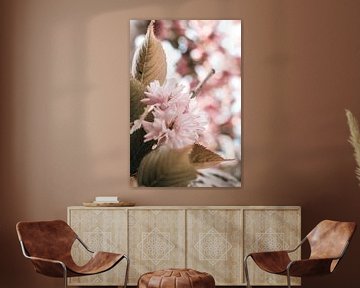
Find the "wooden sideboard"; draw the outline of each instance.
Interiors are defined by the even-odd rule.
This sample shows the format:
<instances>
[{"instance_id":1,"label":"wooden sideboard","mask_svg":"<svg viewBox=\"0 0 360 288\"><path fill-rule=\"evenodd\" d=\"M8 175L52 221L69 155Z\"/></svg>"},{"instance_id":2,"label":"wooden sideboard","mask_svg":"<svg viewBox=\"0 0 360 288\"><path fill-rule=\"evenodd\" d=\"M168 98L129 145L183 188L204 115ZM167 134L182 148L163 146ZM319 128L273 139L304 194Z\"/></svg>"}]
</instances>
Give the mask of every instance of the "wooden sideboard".
<instances>
[{"instance_id":1,"label":"wooden sideboard","mask_svg":"<svg viewBox=\"0 0 360 288\"><path fill-rule=\"evenodd\" d=\"M136 285L140 275L146 272L167 268L182 268L186 267L210 273L214 276L217 285L246 285L243 270L243 257L251 252L294 248L301 241L301 208L297 206L168 206L153 206L90 208L82 207L68 207L68 223L92 250L110 251L129 254L130 262L129 285ZM69 278L69 285L122 285L126 263L121 263L117 267L105 273L92 276ZM266 273L257 268L253 261L249 261L250 280L253 285L286 285L286 277ZM85 263L89 258L89 254L76 242L72 250L73 257L79 263ZM301 254L300 250L294 253L293 258L299 259ZM291 281L296 285L300 285L300 279L295 278Z\"/></svg>"}]
</instances>

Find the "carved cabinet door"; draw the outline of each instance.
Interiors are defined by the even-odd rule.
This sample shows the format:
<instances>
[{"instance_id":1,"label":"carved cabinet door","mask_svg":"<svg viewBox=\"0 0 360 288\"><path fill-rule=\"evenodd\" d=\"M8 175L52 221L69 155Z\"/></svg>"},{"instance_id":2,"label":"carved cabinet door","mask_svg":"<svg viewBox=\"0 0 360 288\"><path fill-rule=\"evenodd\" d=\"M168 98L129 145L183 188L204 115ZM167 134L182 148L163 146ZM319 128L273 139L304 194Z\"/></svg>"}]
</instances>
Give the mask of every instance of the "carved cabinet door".
<instances>
[{"instance_id":1,"label":"carved cabinet door","mask_svg":"<svg viewBox=\"0 0 360 288\"><path fill-rule=\"evenodd\" d=\"M189 209L187 212L187 266L199 271L205 271L213 275L215 279L216 285L238 285L243 282L242 267L243 258L242 247L242 210L225 210L220 209L212 210L207 209L201 210L193 210Z\"/></svg>"},{"instance_id":2,"label":"carved cabinet door","mask_svg":"<svg viewBox=\"0 0 360 288\"><path fill-rule=\"evenodd\" d=\"M70 225L88 247L94 251L104 251L118 253L126 253L127 249L127 214L125 209L70 209L68 215L68 222ZM121 261L117 266L107 272L91 276L77 277L69 278L68 283L71 285L87 285L91 286L118 285L122 285L126 267L125 261ZM72 255L76 263L80 264L84 264L90 259L90 254L76 241L72 248Z\"/></svg>"},{"instance_id":3,"label":"carved cabinet door","mask_svg":"<svg viewBox=\"0 0 360 288\"><path fill-rule=\"evenodd\" d=\"M244 212L244 255L254 252L284 250L295 248L300 242L301 235L300 226L300 209L246 209ZM287 285L286 277L273 274L267 273L262 270L249 258L249 274L251 285ZM301 259L301 251L300 249L290 255L294 259ZM291 281L293 285L300 285L301 283L300 278L293 278Z\"/></svg>"},{"instance_id":4,"label":"carved cabinet door","mask_svg":"<svg viewBox=\"0 0 360 288\"><path fill-rule=\"evenodd\" d=\"M129 232L129 255L131 262L129 280L130 284L136 284L141 274L151 271L169 268L185 268L185 210L173 209L142 209L128 210Z\"/></svg>"}]
</instances>

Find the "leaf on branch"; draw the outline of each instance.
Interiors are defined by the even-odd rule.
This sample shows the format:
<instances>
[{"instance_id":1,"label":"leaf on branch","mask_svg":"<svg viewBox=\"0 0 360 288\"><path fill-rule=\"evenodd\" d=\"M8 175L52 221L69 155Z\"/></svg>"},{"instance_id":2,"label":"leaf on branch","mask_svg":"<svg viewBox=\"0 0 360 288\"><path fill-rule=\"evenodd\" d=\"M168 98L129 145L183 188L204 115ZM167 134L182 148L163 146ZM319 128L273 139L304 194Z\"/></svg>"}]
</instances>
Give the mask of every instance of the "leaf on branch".
<instances>
[{"instance_id":1,"label":"leaf on branch","mask_svg":"<svg viewBox=\"0 0 360 288\"><path fill-rule=\"evenodd\" d=\"M192 164L196 169L200 169L209 168L219 164L222 162L227 161L232 161L232 159L227 160L203 146L199 144L194 144L194 145L190 154L190 161Z\"/></svg>"},{"instance_id":2,"label":"leaf on branch","mask_svg":"<svg viewBox=\"0 0 360 288\"><path fill-rule=\"evenodd\" d=\"M141 84L141 82L136 79L131 77L130 82L130 121L131 123L138 119L142 114L146 105L141 102L141 101L144 97L145 86Z\"/></svg>"},{"instance_id":3,"label":"leaf on branch","mask_svg":"<svg viewBox=\"0 0 360 288\"><path fill-rule=\"evenodd\" d=\"M140 128L130 135L130 174L131 176L136 174L138 170L138 168L142 160L152 149L152 147L156 142L152 140L153 141L144 142L144 136L146 133L143 128Z\"/></svg>"},{"instance_id":4,"label":"leaf on branch","mask_svg":"<svg viewBox=\"0 0 360 288\"><path fill-rule=\"evenodd\" d=\"M350 136L348 140L353 147L354 149L354 154L355 160L357 164L357 167L355 171L356 176L359 181L359 186L360 184L360 131L358 123L356 119L353 115L349 110L345 110L346 112L347 119L350 132Z\"/></svg>"},{"instance_id":5,"label":"leaf on branch","mask_svg":"<svg viewBox=\"0 0 360 288\"><path fill-rule=\"evenodd\" d=\"M186 187L190 181L196 178L197 172L189 160L189 153L192 147L188 147L181 149L172 149L165 146L161 146L152 151L142 159L138 172L138 178L137 178L139 186L158 187L167 187L171 186L176 187Z\"/></svg>"},{"instance_id":6,"label":"leaf on branch","mask_svg":"<svg viewBox=\"0 0 360 288\"><path fill-rule=\"evenodd\" d=\"M132 76L146 86L152 81L157 80L162 84L165 80L167 71L166 55L161 43L156 37L154 33L154 21L151 21L148 27L145 37L144 41L135 53L132 65Z\"/></svg>"}]
</instances>

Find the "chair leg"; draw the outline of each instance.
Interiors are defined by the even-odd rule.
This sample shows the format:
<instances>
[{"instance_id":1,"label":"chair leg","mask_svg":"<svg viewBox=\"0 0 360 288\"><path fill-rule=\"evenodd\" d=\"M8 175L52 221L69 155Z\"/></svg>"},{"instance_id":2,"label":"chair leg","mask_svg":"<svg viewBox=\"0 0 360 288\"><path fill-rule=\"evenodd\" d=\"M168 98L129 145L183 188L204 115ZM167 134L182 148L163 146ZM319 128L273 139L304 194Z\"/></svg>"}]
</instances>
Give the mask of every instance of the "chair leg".
<instances>
[{"instance_id":1,"label":"chair leg","mask_svg":"<svg viewBox=\"0 0 360 288\"><path fill-rule=\"evenodd\" d=\"M127 284L128 280L129 269L130 259L126 256L123 257L126 259L126 270L125 275L124 284L123 288L127 288Z\"/></svg>"},{"instance_id":2,"label":"chair leg","mask_svg":"<svg viewBox=\"0 0 360 288\"><path fill-rule=\"evenodd\" d=\"M63 269L64 271L63 276L64 274L64 287L67 288L68 287L67 284L67 271L66 266L62 264Z\"/></svg>"},{"instance_id":3,"label":"chair leg","mask_svg":"<svg viewBox=\"0 0 360 288\"><path fill-rule=\"evenodd\" d=\"M247 260L250 255L247 255L244 259L244 270L245 276L247 287L247 288L251 288L249 277L248 269Z\"/></svg>"},{"instance_id":4,"label":"chair leg","mask_svg":"<svg viewBox=\"0 0 360 288\"><path fill-rule=\"evenodd\" d=\"M288 288L291 288L291 280L290 276L289 269L287 269L287 280Z\"/></svg>"}]
</instances>

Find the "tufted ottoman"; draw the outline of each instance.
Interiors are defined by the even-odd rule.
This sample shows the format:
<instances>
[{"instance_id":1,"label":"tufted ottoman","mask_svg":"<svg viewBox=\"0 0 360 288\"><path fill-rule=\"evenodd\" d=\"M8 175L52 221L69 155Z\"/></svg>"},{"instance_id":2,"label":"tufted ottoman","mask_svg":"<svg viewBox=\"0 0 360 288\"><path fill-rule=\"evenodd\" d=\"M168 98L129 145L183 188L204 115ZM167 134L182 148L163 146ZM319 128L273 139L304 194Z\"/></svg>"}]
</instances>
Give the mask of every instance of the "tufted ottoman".
<instances>
[{"instance_id":1,"label":"tufted ottoman","mask_svg":"<svg viewBox=\"0 0 360 288\"><path fill-rule=\"evenodd\" d=\"M138 288L215 288L215 281L212 275L204 272L199 272L195 270L189 269L165 269L167 270L162 270L151 272L146 273L141 276L138 281Z\"/></svg>"}]
</instances>

